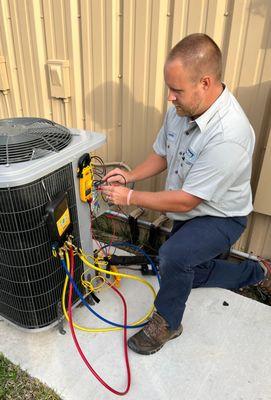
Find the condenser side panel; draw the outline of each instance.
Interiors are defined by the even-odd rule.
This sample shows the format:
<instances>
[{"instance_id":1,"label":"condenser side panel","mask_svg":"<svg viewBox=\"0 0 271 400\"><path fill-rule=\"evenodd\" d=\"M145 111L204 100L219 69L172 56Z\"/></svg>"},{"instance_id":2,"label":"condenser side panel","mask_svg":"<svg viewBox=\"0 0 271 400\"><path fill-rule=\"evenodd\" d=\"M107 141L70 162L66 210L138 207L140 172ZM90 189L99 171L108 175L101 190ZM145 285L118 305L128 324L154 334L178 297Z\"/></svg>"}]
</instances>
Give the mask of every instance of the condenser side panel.
<instances>
[{"instance_id":1,"label":"condenser side panel","mask_svg":"<svg viewBox=\"0 0 271 400\"><path fill-rule=\"evenodd\" d=\"M58 314L65 274L58 259L53 256L45 218L45 210L47 203L61 192L67 192L68 202L73 228L74 243L81 248L72 163L65 166L31 183L21 186L0 189L0 315L21 327L31 329L43 328L50 325L58 319ZM75 280L81 289L80 278L83 271L82 261L76 259ZM76 301L75 295L72 302Z\"/></svg>"}]
</instances>

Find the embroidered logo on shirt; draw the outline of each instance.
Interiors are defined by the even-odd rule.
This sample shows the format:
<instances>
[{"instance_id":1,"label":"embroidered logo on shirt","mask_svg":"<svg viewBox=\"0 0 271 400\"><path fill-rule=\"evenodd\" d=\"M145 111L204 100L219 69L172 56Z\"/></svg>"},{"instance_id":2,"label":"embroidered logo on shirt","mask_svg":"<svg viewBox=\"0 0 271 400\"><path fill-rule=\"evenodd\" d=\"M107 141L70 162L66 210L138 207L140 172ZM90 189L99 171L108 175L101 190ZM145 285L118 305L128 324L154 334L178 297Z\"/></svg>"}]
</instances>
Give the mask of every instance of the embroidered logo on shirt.
<instances>
[{"instance_id":1,"label":"embroidered logo on shirt","mask_svg":"<svg viewBox=\"0 0 271 400\"><path fill-rule=\"evenodd\" d=\"M172 141L171 142L175 141L176 137L176 133L172 131L170 131L167 133L167 137L168 141Z\"/></svg>"},{"instance_id":2,"label":"embroidered logo on shirt","mask_svg":"<svg viewBox=\"0 0 271 400\"><path fill-rule=\"evenodd\" d=\"M191 148L190 146L186 151L184 155L185 159L185 162L190 165L194 163L197 157L197 153L194 152Z\"/></svg>"}]
</instances>

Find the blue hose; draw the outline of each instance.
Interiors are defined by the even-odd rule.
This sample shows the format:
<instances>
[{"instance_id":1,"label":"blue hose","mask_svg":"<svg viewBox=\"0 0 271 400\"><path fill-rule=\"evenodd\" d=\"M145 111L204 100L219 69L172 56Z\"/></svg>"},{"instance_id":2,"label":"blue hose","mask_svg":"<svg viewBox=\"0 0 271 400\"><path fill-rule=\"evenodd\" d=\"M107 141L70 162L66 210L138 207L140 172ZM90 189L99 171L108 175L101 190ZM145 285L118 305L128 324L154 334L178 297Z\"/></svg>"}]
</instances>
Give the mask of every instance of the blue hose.
<instances>
[{"instance_id":1,"label":"blue hose","mask_svg":"<svg viewBox=\"0 0 271 400\"><path fill-rule=\"evenodd\" d=\"M78 288L75 282L67 268L66 263L64 259L60 259L61 265L65 271L65 272L73 286L75 291L82 302L88 309L93 314L100 319L105 322L116 327L124 328L129 329L133 329L145 326L147 322L144 323L139 325L123 325L115 323L106 319L93 310L87 302Z\"/></svg>"}]
</instances>

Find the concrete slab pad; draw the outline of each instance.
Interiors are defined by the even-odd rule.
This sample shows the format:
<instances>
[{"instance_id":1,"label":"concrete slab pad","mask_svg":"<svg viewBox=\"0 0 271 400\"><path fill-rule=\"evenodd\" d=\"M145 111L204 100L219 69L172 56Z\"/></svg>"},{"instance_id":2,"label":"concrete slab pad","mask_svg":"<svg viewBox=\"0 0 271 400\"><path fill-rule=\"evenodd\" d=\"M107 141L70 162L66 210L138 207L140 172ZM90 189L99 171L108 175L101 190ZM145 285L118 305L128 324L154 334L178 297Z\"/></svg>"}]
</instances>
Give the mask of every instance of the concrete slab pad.
<instances>
[{"instance_id":1,"label":"concrete slab pad","mask_svg":"<svg viewBox=\"0 0 271 400\"><path fill-rule=\"evenodd\" d=\"M158 400L271 400L271 383L270 379L271 361L271 309L267 306L223 289L201 289L193 289L189 299L183 322L184 332L180 337L167 343L162 350L152 356L141 356L129 351L132 379L131 388L125 399L130 400L140 399ZM100 384L86 368L76 350L67 323L65 323L66 335L62 335L54 328L45 332L35 333L23 332L4 321L0 321L0 351L13 362L57 391L63 400L108 400L117 398ZM77 331L78 339L87 357L94 368L106 382L118 390L123 390L126 386L126 374L123 353L123 333L120 331L108 333L88 333ZM127 300L130 322L142 316L149 308L153 298L146 287L134 281L122 279L121 290ZM99 294L101 302L93 308L108 319L119 322L123 319L121 302L110 289ZM93 327L105 326L86 309L78 307L74 312L74 320L82 325ZM158 287L155 277L147 277L148 280ZM136 332L129 330L129 336ZM223 306L225 300L229 305Z\"/></svg>"}]
</instances>

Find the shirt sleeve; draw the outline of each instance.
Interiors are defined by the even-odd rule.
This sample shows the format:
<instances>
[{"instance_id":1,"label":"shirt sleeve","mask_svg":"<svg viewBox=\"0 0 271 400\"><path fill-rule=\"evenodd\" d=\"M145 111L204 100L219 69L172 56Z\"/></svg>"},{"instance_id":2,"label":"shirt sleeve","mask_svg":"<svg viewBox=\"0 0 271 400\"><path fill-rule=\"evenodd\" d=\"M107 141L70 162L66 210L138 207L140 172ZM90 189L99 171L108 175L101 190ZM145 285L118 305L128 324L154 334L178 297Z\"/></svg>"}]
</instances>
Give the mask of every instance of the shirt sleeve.
<instances>
[{"instance_id":1,"label":"shirt sleeve","mask_svg":"<svg viewBox=\"0 0 271 400\"><path fill-rule=\"evenodd\" d=\"M251 165L248 153L243 147L236 143L232 142L224 142L218 145L212 146L203 150L191 168L183 184L182 190L208 201L220 202L227 191L233 186L240 176L246 172Z\"/></svg>"},{"instance_id":2,"label":"shirt sleeve","mask_svg":"<svg viewBox=\"0 0 271 400\"><path fill-rule=\"evenodd\" d=\"M156 154L163 157L166 157L166 140L167 142L166 133L166 128L168 115L169 111L166 114L163 125L162 126L159 132L153 145L153 149Z\"/></svg>"}]
</instances>

